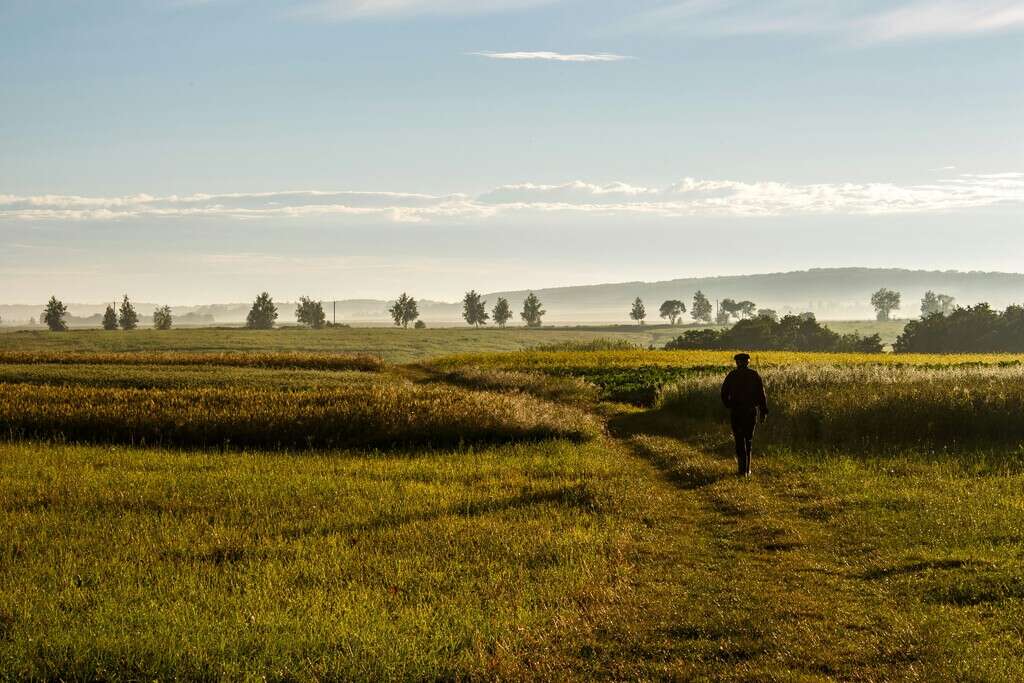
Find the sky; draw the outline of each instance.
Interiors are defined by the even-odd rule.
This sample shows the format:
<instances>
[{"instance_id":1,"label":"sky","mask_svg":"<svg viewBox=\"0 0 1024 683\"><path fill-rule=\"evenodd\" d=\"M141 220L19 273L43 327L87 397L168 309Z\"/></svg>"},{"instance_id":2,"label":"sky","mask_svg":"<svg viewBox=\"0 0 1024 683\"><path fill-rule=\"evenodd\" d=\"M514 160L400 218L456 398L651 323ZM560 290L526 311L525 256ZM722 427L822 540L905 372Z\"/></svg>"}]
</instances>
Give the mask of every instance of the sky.
<instances>
[{"instance_id":1,"label":"sky","mask_svg":"<svg viewBox=\"0 0 1024 683\"><path fill-rule=\"evenodd\" d=\"M38 303L55 294L66 302L108 302L127 292L135 300L188 304L250 300L263 289L280 299L392 298L404 290L425 299L456 300L469 288L485 291L843 266L1022 271L1024 238L1024 0L0 0L0 303Z\"/></svg>"}]
</instances>

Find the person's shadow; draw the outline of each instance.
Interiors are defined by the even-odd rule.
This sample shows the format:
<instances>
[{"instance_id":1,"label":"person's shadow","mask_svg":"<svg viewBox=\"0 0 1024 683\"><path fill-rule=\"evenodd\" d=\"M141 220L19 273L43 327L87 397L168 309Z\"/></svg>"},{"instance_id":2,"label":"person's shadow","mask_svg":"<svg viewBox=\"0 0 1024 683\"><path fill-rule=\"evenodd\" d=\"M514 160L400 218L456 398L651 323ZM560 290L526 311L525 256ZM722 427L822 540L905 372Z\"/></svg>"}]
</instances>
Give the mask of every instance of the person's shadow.
<instances>
[{"instance_id":1,"label":"person's shadow","mask_svg":"<svg viewBox=\"0 0 1024 683\"><path fill-rule=\"evenodd\" d=\"M702 455L712 456L712 461L705 457L692 458L676 457L686 450L694 450L693 446L685 441L694 436L685 422L676 415L662 409L616 415L608 419L608 432L619 440L638 456L652 463L670 483L683 490L696 490L729 477L734 464L733 446L732 441L716 441L696 450ZM651 446L643 440L632 438L639 436L651 436L669 438L679 442L679 453L666 453Z\"/></svg>"}]
</instances>

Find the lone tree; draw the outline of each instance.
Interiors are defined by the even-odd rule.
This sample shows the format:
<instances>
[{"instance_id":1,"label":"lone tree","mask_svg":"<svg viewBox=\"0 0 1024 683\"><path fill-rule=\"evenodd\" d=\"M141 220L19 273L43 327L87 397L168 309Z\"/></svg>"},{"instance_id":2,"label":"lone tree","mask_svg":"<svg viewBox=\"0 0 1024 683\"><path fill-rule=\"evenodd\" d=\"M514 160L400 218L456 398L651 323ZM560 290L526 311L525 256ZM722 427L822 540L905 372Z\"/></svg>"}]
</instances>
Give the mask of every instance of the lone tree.
<instances>
[{"instance_id":1,"label":"lone tree","mask_svg":"<svg viewBox=\"0 0 1024 683\"><path fill-rule=\"evenodd\" d=\"M638 324L643 325L646 317L646 311L642 299L638 297L634 300L630 314L630 318L638 322Z\"/></svg>"},{"instance_id":2,"label":"lone tree","mask_svg":"<svg viewBox=\"0 0 1024 683\"><path fill-rule=\"evenodd\" d=\"M943 294L937 294L929 289L925 294L921 301L921 314L922 318L926 318L931 315L938 314L945 316L949 316L955 309L955 298L951 296Z\"/></svg>"},{"instance_id":3,"label":"lone tree","mask_svg":"<svg viewBox=\"0 0 1024 683\"><path fill-rule=\"evenodd\" d=\"M415 321L419 316L417 304L416 300L403 292L400 297L396 300L393 306L388 309L396 325L404 328L408 328L409 323Z\"/></svg>"},{"instance_id":4,"label":"lone tree","mask_svg":"<svg viewBox=\"0 0 1024 683\"><path fill-rule=\"evenodd\" d=\"M118 323L122 330L133 330L137 328L138 324L138 316L126 293L119 308Z\"/></svg>"},{"instance_id":5,"label":"lone tree","mask_svg":"<svg viewBox=\"0 0 1024 683\"><path fill-rule=\"evenodd\" d=\"M531 291L524 301L522 313L520 315L528 328L539 328L542 324L542 316L547 312L542 308L541 300Z\"/></svg>"},{"instance_id":6,"label":"lone tree","mask_svg":"<svg viewBox=\"0 0 1024 683\"><path fill-rule=\"evenodd\" d=\"M463 316L468 324L478 327L487 323L489 316L486 310L486 300L481 300L481 296L475 290L471 290L464 295L463 304Z\"/></svg>"},{"instance_id":7,"label":"lone tree","mask_svg":"<svg viewBox=\"0 0 1024 683\"><path fill-rule=\"evenodd\" d=\"M167 330L171 329L173 322L172 312L170 307L166 305L155 309L152 316L153 322L153 327L158 330Z\"/></svg>"},{"instance_id":8,"label":"lone tree","mask_svg":"<svg viewBox=\"0 0 1024 683\"><path fill-rule=\"evenodd\" d=\"M756 315L757 306L753 301L745 300L736 303L736 309L735 314L739 317L745 319L754 318Z\"/></svg>"},{"instance_id":9,"label":"lone tree","mask_svg":"<svg viewBox=\"0 0 1024 683\"><path fill-rule=\"evenodd\" d=\"M297 322L313 329L319 329L323 328L326 322L325 313L321 301L317 301L305 296L300 297L295 313Z\"/></svg>"},{"instance_id":10,"label":"lone tree","mask_svg":"<svg viewBox=\"0 0 1024 683\"><path fill-rule=\"evenodd\" d=\"M891 319L891 313L900 308L901 298L901 293L886 288L882 288L873 294L871 298L871 303L876 311L876 317L878 321L887 321Z\"/></svg>"},{"instance_id":11,"label":"lone tree","mask_svg":"<svg viewBox=\"0 0 1024 683\"><path fill-rule=\"evenodd\" d=\"M67 331L67 325L64 319L67 314L67 307L59 300L54 296L51 297L40 317L40 321L46 324L50 331Z\"/></svg>"},{"instance_id":12,"label":"lone tree","mask_svg":"<svg viewBox=\"0 0 1024 683\"><path fill-rule=\"evenodd\" d=\"M686 309L684 303L679 300L666 300L661 305L659 311L660 318L668 318L671 326L676 326Z\"/></svg>"},{"instance_id":13,"label":"lone tree","mask_svg":"<svg viewBox=\"0 0 1024 683\"><path fill-rule=\"evenodd\" d=\"M113 306L114 305L108 305L103 316L102 325L103 329L110 331L118 329L118 324L117 315Z\"/></svg>"},{"instance_id":14,"label":"lone tree","mask_svg":"<svg viewBox=\"0 0 1024 683\"><path fill-rule=\"evenodd\" d=\"M716 318L716 322L721 325L726 325L730 323L732 317L739 317L739 305L734 299L726 298L720 301Z\"/></svg>"},{"instance_id":15,"label":"lone tree","mask_svg":"<svg viewBox=\"0 0 1024 683\"><path fill-rule=\"evenodd\" d=\"M502 297L499 297L492 311L492 316L494 321L498 326L500 328L504 328L509 320L513 317L508 300Z\"/></svg>"},{"instance_id":16,"label":"lone tree","mask_svg":"<svg viewBox=\"0 0 1024 683\"><path fill-rule=\"evenodd\" d=\"M246 323L246 327L250 329L272 329L278 316L277 308L268 292L262 292L255 300L251 309L247 315Z\"/></svg>"},{"instance_id":17,"label":"lone tree","mask_svg":"<svg viewBox=\"0 0 1024 683\"><path fill-rule=\"evenodd\" d=\"M690 313L692 318L699 322L710 323L712 320L712 313L713 309L709 300L699 289L694 295Z\"/></svg>"}]
</instances>

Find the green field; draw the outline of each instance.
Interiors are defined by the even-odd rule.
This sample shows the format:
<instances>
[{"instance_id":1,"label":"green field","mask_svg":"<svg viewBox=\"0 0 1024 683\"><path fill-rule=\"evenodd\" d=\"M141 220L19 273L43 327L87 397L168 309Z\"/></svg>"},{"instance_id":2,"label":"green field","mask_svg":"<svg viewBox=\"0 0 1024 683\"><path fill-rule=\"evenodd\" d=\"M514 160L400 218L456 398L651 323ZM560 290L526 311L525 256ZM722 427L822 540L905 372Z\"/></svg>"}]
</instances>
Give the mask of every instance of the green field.
<instances>
[{"instance_id":1,"label":"green field","mask_svg":"<svg viewBox=\"0 0 1024 683\"><path fill-rule=\"evenodd\" d=\"M757 444L752 479L735 478L729 433L715 394L730 353L608 350L492 353L492 344L509 342L509 350L580 337L578 332L468 331L331 330L327 332L186 330L168 333L0 334L0 678L11 680L271 679L276 680L484 679L939 680L1016 681L1024 678L1024 393L1019 356L893 356L775 353L757 355L775 409ZM390 361L357 369L342 352L371 352ZM201 353L259 350L258 357L153 355L164 351Z\"/></svg>"},{"instance_id":2,"label":"green field","mask_svg":"<svg viewBox=\"0 0 1024 683\"><path fill-rule=\"evenodd\" d=\"M168 351L224 352L247 351L335 352L376 354L390 362L403 363L457 353L514 351L548 344L605 339L622 339L645 348L649 346L660 347L689 328L650 324L543 328L535 331L513 326L505 329L435 328L421 330L374 327L322 329L316 331L293 327L264 331L235 328L199 328L162 331L141 328L130 332L74 329L60 335L38 330L0 330L0 351L35 350L111 352ZM907 321L827 321L824 325L840 333L858 332L864 335L879 333L885 344L892 344Z\"/></svg>"}]
</instances>

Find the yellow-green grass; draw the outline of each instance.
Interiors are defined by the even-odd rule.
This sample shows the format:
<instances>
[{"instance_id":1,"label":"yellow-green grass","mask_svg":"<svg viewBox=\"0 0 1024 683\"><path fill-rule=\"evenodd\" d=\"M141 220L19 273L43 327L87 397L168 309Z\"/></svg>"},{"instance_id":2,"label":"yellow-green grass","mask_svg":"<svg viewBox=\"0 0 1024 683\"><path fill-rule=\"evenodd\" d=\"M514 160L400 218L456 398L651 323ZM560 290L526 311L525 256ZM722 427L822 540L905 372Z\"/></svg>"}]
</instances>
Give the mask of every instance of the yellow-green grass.
<instances>
[{"instance_id":1,"label":"yellow-green grass","mask_svg":"<svg viewBox=\"0 0 1024 683\"><path fill-rule=\"evenodd\" d=\"M253 387L304 390L313 390L348 387L357 384L374 384L391 383L396 380L391 373L352 371L276 369L203 365L189 366L146 365L38 364L20 365L0 363L0 384L82 385L95 387L150 388Z\"/></svg>"},{"instance_id":2,"label":"yellow-green grass","mask_svg":"<svg viewBox=\"0 0 1024 683\"><path fill-rule=\"evenodd\" d=\"M1024 474L1020 461L996 450L943 458L833 453L826 458L781 448L755 454L755 478L737 481L725 434L695 440L684 424L668 413L631 411L610 415L616 439L577 444L553 442L449 453L220 454L116 448L0 444L0 669L6 677L63 679L260 678L311 680L350 678L482 679L941 680L1015 681L1024 676Z\"/></svg>"},{"instance_id":3,"label":"yellow-green grass","mask_svg":"<svg viewBox=\"0 0 1024 683\"><path fill-rule=\"evenodd\" d=\"M1012 451L1022 451L1024 428L1024 366L970 365L937 369L931 366L852 365L796 365L767 368L763 373L770 404L770 419L761 430L761 437L771 443L804 443L826 448L866 447L876 452L898 450L910 445L939 450L955 450L981 443L998 444ZM662 390L658 404L684 419L725 423L728 419L720 399L721 373L698 373L674 381Z\"/></svg>"},{"instance_id":4,"label":"yellow-green grass","mask_svg":"<svg viewBox=\"0 0 1024 683\"><path fill-rule=\"evenodd\" d=\"M638 522L633 514L617 515L630 483L621 460L600 446L549 442L468 452L388 455L330 452L317 455L234 454L20 444L0 445L0 678L55 680L261 679L292 680L433 680L471 677L515 679L571 675L570 660L628 578L626 548Z\"/></svg>"},{"instance_id":5,"label":"yellow-green grass","mask_svg":"<svg viewBox=\"0 0 1024 683\"><path fill-rule=\"evenodd\" d=\"M399 363L415 361L463 351L500 352L527 348L543 344L609 338L634 340L646 345L649 337L642 331L611 332L579 330L553 330L445 328L441 329L349 328L314 330L291 328L262 331L256 330L219 328L215 329L174 329L167 331L140 329L131 331L75 330L66 332L30 331L0 333L0 351L51 352L96 352L107 353L130 352L288 352L369 354L382 357L385 361Z\"/></svg>"},{"instance_id":6,"label":"yellow-green grass","mask_svg":"<svg viewBox=\"0 0 1024 683\"><path fill-rule=\"evenodd\" d=\"M644 570L647 598L635 618L652 629L623 629L638 636L607 647L608 666L619 665L622 648L639 654L621 677L671 677L681 680L954 680L1015 681L1024 678L1024 509L1024 470L1018 457L998 448L950 457L933 457L912 452L875 458L860 452L821 454L778 447L755 451L753 478L737 479L728 431L709 432L699 439L675 414L659 411L613 416L614 430L634 453L652 463L674 487L676 496L657 501L663 507L675 505L682 530L666 535Z\"/></svg>"},{"instance_id":7,"label":"yellow-green grass","mask_svg":"<svg viewBox=\"0 0 1024 683\"><path fill-rule=\"evenodd\" d=\"M154 365L195 367L205 366L246 367L250 368L375 371L382 369L384 365L379 357L366 354L289 352L220 352L200 353L178 352L126 352L0 351L0 367L7 364L20 365L32 364L87 365Z\"/></svg>"},{"instance_id":8,"label":"yellow-green grass","mask_svg":"<svg viewBox=\"0 0 1024 683\"><path fill-rule=\"evenodd\" d=\"M0 444L0 677L59 679L269 678L294 680L401 679L960 680L1024 680L1024 467L1014 425L1024 400L1018 356L925 356L897 365L886 356L767 354L757 356L776 411L755 442L754 478L739 481L717 391L732 354L700 352L557 353L464 357L377 374L223 367L30 365L0 367L0 402L18 420L45 404L63 406L54 422L65 426L102 416L105 434L174 414L173 432L216 421L259 430L246 453L12 443ZM395 419L436 447L438 434L462 439L459 449L311 450L275 451L281 435L323 425L330 435L393 433ZM653 411L594 403L589 378L677 382ZM492 440L564 435L575 438L478 447L464 437L483 424ZM795 417L811 414L843 439L822 447ZM897 430L954 415L949 431ZM58 385L54 369L68 372L69 386ZM157 388L117 389L120 380ZM813 413L816 396L833 409ZM678 365L651 365L664 356Z\"/></svg>"},{"instance_id":9,"label":"yellow-green grass","mask_svg":"<svg viewBox=\"0 0 1024 683\"><path fill-rule=\"evenodd\" d=\"M732 356L743 349L728 351L673 351L651 350L614 351L525 351L500 354L454 354L434 360L432 364L438 367L454 367L470 365L508 369L570 372L574 370L618 368L631 369L647 367L698 368L716 369L734 366ZM1024 354L882 354L826 353L769 351L765 352L751 352L753 367L774 367L794 365L919 365L939 367L978 364L992 365L1024 363Z\"/></svg>"},{"instance_id":10,"label":"yellow-green grass","mask_svg":"<svg viewBox=\"0 0 1024 683\"><path fill-rule=\"evenodd\" d=\"M284 448L415 445L437 446L559 437L581 440L594 437L600 430L596 419L573 407L545 401L530 396L468 390L444 385L419 386L396 377L392 382L361 382L342 387L295 391L253 386L153 389L17 384L0 385L0 434L16 438L38 438L81 442L215 447Z\"/></svg>"}]
</instances>

